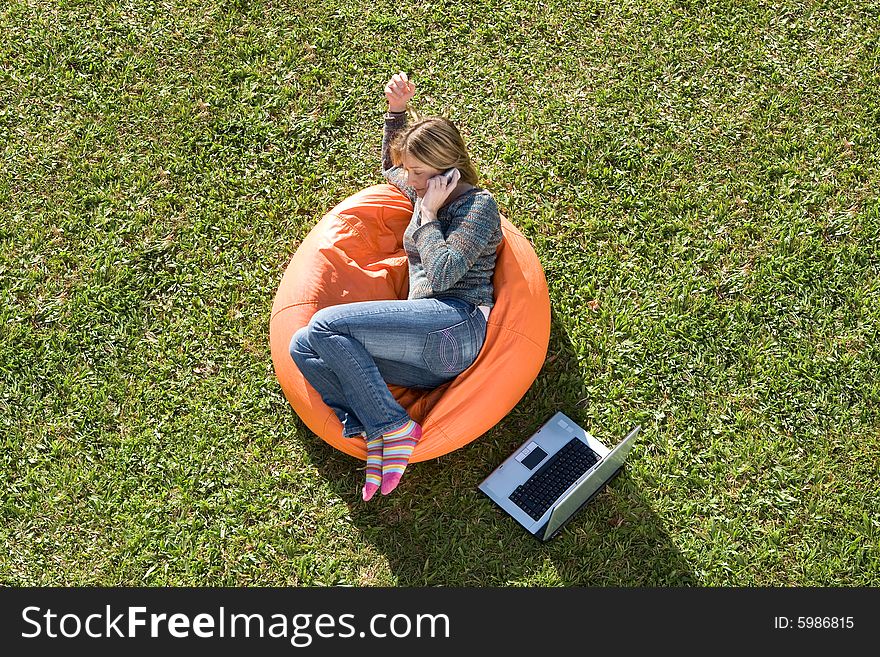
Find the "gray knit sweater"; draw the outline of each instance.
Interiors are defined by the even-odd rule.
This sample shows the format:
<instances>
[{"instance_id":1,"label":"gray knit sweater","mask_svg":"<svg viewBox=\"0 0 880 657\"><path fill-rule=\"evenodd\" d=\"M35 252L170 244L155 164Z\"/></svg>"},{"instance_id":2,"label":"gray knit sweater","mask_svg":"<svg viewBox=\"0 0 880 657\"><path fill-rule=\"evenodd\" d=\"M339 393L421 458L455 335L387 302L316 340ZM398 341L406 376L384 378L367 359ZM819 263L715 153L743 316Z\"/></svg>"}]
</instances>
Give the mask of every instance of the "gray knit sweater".
<instances>
[{"instance_id":1,"label":"gray knit sweater","mask_svg":"<svg viewBox=\"0 0 880 657\"><path fill-rule=\"evenodd\" d=\"M390 144L394 136L406 127L406 114L386 114L382 146L382 167L385 178L402 191L413 203L414 209L412 218L404 233L403 245L409 261L409 299L449 296L464 299L477 305L494 306L494 294L492 280L496 257L496 249L502 238L499 210L490 192L478 187L472 188L437 211L437 222L421 223L420 202L413 188L405 184L405 174L402 167L393 165L390 152Z\"/></svg>"}]
</instances>

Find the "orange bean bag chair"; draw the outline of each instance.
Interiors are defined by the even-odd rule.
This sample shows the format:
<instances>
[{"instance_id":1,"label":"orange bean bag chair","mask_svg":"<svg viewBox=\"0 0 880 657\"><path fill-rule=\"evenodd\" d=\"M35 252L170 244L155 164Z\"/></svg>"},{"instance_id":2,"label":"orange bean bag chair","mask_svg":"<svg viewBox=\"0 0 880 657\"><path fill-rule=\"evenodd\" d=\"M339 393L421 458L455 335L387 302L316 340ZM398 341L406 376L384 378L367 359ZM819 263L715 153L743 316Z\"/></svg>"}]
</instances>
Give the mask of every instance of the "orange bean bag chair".
<instances>
[{"instance_id":1,"label":"orange bean bag chair","mask_svg":"<svg viewBox=\"0 0 880 657\"><path fill-rule=\"evenodd\" d=\"M319 437L347 454L366 460L366 447L363 438L343 438L339 419L302 375L289 354L290 339L319 309L342 303L408 297L408 263L401 239L412 214L412 203L393 185L383 184L366 188L339 203L316 224L297 249L282 278L274 300L270 323L271 354L276 374L287 399L305 424ZM546 356L550 332L550 300L544 272L530 243L510 222L501 217L503 239L498 248L494 283L496 303L489 317L486 340L476 361L453 381L430 391L388 386L395 398L423 428L423 437L414 450L411 463L434 458L466 445L496 425L519 401L537 377Z\"/></svg>"}]
</instances>

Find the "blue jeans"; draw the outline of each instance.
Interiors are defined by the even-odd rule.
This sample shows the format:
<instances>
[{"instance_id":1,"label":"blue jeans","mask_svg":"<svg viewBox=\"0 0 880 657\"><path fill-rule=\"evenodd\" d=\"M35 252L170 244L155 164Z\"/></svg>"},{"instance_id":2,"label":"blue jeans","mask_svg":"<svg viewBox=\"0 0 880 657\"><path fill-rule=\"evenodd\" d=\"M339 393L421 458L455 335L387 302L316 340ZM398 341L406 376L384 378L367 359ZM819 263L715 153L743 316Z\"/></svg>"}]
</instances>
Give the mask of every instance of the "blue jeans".
<instances>
[{"instance_id":1,"label":"blue jeans","mask_svg":"<svg viewBox=\"0 0 880 657\"><path fill-rule=\"evenodd\" d=\"M476 360L486 337L486 320L479 308L470 302L457 298L437 298L359 302L337 305L319 310L306 326L295 332L290 344L291 357L309 383L315 388L343 425L343 436L350 437L363 432L372 439L397 428L409 420L408 412L395 400L387 384L416 388L432 389L452 380Z\"/></svg>"}]
</instances>

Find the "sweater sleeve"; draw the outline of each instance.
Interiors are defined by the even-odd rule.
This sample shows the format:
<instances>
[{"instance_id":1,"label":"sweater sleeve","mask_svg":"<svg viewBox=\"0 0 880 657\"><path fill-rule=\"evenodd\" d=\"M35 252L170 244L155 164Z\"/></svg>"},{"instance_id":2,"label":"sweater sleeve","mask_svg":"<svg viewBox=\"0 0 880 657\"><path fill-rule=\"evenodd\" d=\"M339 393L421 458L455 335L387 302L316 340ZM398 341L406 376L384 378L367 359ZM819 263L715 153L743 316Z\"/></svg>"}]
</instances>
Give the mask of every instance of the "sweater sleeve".
<instances>
[{"instance_id":1,"label":"sweater sleeve","mask_svg":"<svg viewBox=\"0 0 880 657\"><path fill-rule=\"evenodd\" d=\"M382 160L382 172L384 177L393 184L403 190L406 185L404 173L402 167L393 165L390 146L395 136L407 127L407 117L405 112L396 114L388 113L385 114L381 154Z\"/></svg>"},{"instance_id":2,"label":"sweater sleeve","mask_svg":"<svg viewBox=\"0 0 880 657\"><path fill-rule=\"evenodd\" d=\"M490 196L474 196L464 204L461 210L465 214L461 219L451 222L451 228L448 233L444 234L438 221L432 221L421 225L412 233L412 238L421 258L428 281L435 292L443 292L455 285L473 266L489 246L496 247L490 242L500 229L500 217L496 201Z\"/></svg>"}]
</instances>

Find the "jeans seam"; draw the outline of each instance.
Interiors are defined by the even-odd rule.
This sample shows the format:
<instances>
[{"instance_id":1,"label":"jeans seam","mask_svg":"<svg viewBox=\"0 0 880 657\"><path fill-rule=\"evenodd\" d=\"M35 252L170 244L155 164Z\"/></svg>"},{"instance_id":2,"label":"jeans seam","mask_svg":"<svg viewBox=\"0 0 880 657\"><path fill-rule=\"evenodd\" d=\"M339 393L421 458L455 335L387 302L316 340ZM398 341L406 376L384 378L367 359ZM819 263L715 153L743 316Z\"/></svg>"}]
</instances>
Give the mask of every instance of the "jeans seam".
<instances>
[{"instance_id":1,"label":"jeans seam","mask_svg":"<svg viewBox=\"0 0 880 657\"><path fill-rule=\"evenodd\" d=\"M405 312L403 313L412 312L412 310L407 308L385 308L381 309L360 311L356 313L349 313L339 319L344 319L360 317L379 314L398 313ZM335 319L328 323L328 325L338 320ZM337 306L332 306L328 308L334 308Z\"/></svg>"},{"instance_id":2,"label":"jeans seam","mask_svg":"<svg viewBox=\"0 0 880 657\"><path fill-rule=\"evenodd\" d=\"M378 314L395 313L404 313L411 312L409 309L401 308L399 309L390 309L371 311L364 311L356 313L348 314L342 317L326 322L326 325L335 332L340 333L334 327L337 321L341 320L343 321L350 319ZM429 314L437 314L435 311ZM460 313L456 315L460 318Z\"/></svg>"}]
</instances>

